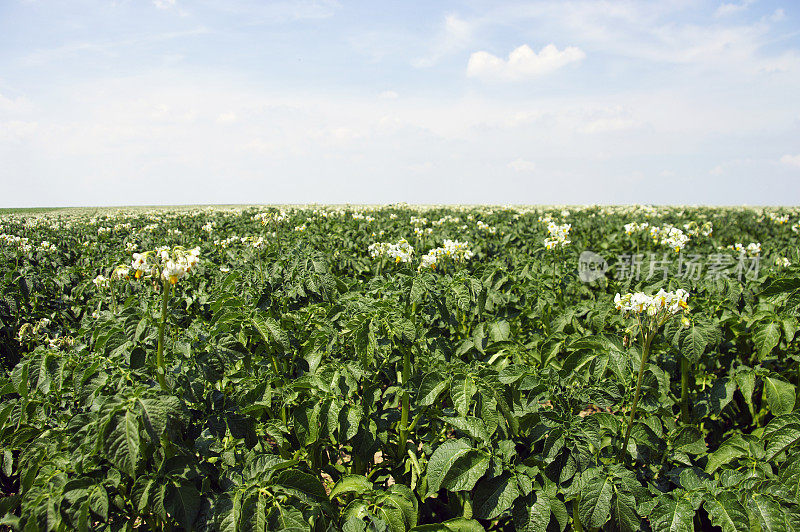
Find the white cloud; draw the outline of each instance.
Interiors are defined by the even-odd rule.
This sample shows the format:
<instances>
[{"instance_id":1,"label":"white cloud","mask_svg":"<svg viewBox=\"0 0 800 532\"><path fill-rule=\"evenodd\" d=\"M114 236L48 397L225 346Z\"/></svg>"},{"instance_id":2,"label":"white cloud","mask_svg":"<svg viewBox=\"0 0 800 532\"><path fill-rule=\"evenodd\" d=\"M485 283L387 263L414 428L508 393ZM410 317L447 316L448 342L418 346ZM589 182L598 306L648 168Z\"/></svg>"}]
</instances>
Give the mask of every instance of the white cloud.
<instances>
[{"instance_id":1,"label":"white cloud","mask_svg":"<svg viewBox=\"0 0 800 532\"><path fill-rule=\"evenodd\" d=\"M786 165L792 166L800 168L800 154L794 155L787 154L781 157L780 162Z\"/></svg>"},{"instance_id":2,"label":"white cloud","mask_svg":"<svg viewBox=\"0 0 800 532\"><path fill-rule=\"evenodd\" d=\"M3 94L0 94L0 115L5 114L17 114L32 110L32 106L28 100L22 97L12 98L5 97Z\"/></svg>"},{"instance_id":3,"label":"white cloud","mask_svg":"<svg viewBox=\"0 0 800 532\"><path fill-rule=\"evenodd\" d=\"M591 134L594 133L602 133L632 129L639 125L637 121L630 119L619 117L613 117L611 118L602 118L590 121L579 130L582 132Z\"/></svg>"},{"instance_id":4,"label":"white cloud","mask_svg":"<svg viewBox=\"0 0 800 532\"><path fill-rule=\"evenodd\" d=\"M154 0L153 2L155 6L159 9L167 9L175 6L176 0Z\"/></svg>"},{"instance_id":5,"label":"white cloud","mask_svg":"<svg viewBox=\"0 0 800 532\"><path fill-rule=\"evenodd\" d=\"M771 22L778 22L786 18L785 12L782 8L777 8L770 17Z\"/></svg>"},{"instance_id":6,"label":"white cloud","mask_svg":"<svg viewBox=\"0 0 800 532\"><path fill-rule=\"evenodd\" d=\"M718 165L709 171L709 175L715 176L719 176L725 173L725 171L722 165Z\"/></svg>"},{"instance_id":7,"label":"white cloud","mask_svg":"<svg viewBox=\"0 0 800 532\"><path fill-rule=\"evenodd\" d=\"M722 17L727 16L746 10L756 0L744 0L738 3L725 3L721 4L715 12L715 17Z\"/></svg>"},{"instance_id":8,"label":"white cloud","mask_svg":"<svg viewBox=\"0 0 800 532\"><path fill-rule=\"evenodd\" d=\"M397 99L399 95L398 93L392 90L388 90L380 93L379 96L380 99Z\"/></svg>"},{"instance_id":9,"label":"white cloud","mask_svg":"<svg viewBox=\"0 0 800 532\"><path fill-rule=\"evenodd\" d=\"M467 68L467 75L492 80L513 80L544 75L560 69L570 63L580 61L587 56L579 47L569 46L560 51L554 44L548 44L537 53L527 45L520 46L512 51L506 60L485 51L479 51L471 54Z\"/></svg>"},{"instance_id":10,"label":"white cloud","mask_svg":"<svg viewBox=\"0 0 800 532\"><path fill-rule=\"evenodd\" d=\"M0 122L0 140L9 141L20 141L27 140L34 136L38 128L38 123L34 122L22 121L14 120L16 121Z\"/></svg>"},{"instance_id":11,"label":"white cloud","mask_svg":"<svg viewBox=\"0 0 800 532\"><path fill-rule=\"evenodd\" d=\"M474 28L473 24L454 15L449 15L445 17L444 26L432 45L429 55L412 61L412 66L419 68L425 68L434 66L441 59L446 56L464 48L471 42L473 34Z\"/></svg>"},{"instance_id":12,"label":"white cloud","mask_svg":"<svg viewBox=\"0 0 800 532\"><path fill-rule=\"evenodd\" d=\"M521 158L517 158L507 164L507 167L517 172L531 172L536 169L536 165L534 162L526 160Z\"/></svg>"}]
</instances>

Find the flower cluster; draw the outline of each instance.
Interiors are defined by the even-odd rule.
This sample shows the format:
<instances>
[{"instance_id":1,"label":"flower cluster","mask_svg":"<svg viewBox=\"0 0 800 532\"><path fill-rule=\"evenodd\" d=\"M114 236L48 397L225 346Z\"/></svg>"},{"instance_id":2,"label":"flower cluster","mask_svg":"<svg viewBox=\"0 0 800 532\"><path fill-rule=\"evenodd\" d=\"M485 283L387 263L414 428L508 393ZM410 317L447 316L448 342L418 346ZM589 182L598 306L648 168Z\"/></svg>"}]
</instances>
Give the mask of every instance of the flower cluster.
<instances>
[{"instance_id":1,"label":"flower cluster","mask_svg":"<svg viewBox=\"0 0 800 532\"><path fill-rule=\"evenodd\" d=\"M413 247L403 237L396 243L380 242L371 244L368 249L371 257L375 258L384 257L389 257L394 259L395 263L407 263L411 261L414 251Z\"/></svg>"},{"instance_id":2,"label":"flower cluster","mask_svg":"<svg viewBox=\"0 0 800 532\"><path fill-rule=\"evenodd\" d=\"M662 323L667 318L682 311L688 314L688 306L687 302L689 295L685 290L679 289L674 292L669 292L661 289L658 293L652 296L646 294L642 292L628 293L624 295L616 294L614 300L616 309L621 311L626 315L630 313L637 314L644 314L650 317L660 317ZM684 316L682 320L683 325L688 325L688 319Z\"/></svg>"},{"instance_id":3,"label":"flower cluster","mask_svg":"<svg viewBox=\"0 0 800 532\"><path fill-rule=\"evenodd\" d=\"M476 224L479 231L480 231L484 232L488 234L496 234L496 228L489 225L484 222L479 220Z\"/></svg>"},{"instance_id":4,"label":"flower cluster","mask_svg":"<svg viewBox=\"0 0 800 532\"><path fill-rule=\"evenodd\" d=\"M646 221L640 224L636 222L632 222L624 225L624 230L629 236L637 232L643 231L649 228L649 225Z\"/></svg>"},{"instance_id":5,"label":"flower cluster","mask_svg":"<svg viewBox=\"0 0 800 532\"><path fill-rule=\"evenodd\" d=\"M768 212L770 213L767 213L768 218L775 223L780 224L784 224L788 222L789 220L789 214L781 216L776 213Z\"/></svg>"},{"instance_id":6,"label":"flower cluster","mask_svg":"<svg viewBox=\"0 0 800 532\"><path fill-rule=\"evenodd\" d=\"M18 247L22 252L28 252L32 249L28 238L18 236L9 234L0 234L0 241L6 245Z\"/></svg>"},{"instance_id":7,"label":"flower cluster","mask_svg":"<svg viewBox=\"0 0 800 532\"><path fill-rule=\"evenodd\" d=\"M40 243L38 247L39 251L50 252L55 252L58 250L56 246L48 241L45 240Z\"/></svg>"},{"instance_id":8,"label":"flower cluster","mask_svg":"<svg viewBox=\"0 0 800 532\"><path fill-rule=\"evenodd\" d=\"M104 288L108 288L110 285L110 280L101 274L96 276L93 280L93 282L98 289Z\"/></svg>"},{"instance_id":9,"label":"flower cluster","mask_svg":"<svg viewBox=\"0 0 800 532\"><path fill-rule=\"evenodd\" d=\"M784 257L776 257L775 262L776 266L780 268L786 268L790 267L792 263L791 262L788 258Z\"/></svg>"},{"instance_id":10,"label":"flower cluster","mask_svg":"<svg viewBox=\"0 0 800 532\"><path fill-rule=\"evenodd\" d=\"M564 247L572 242L568 238L571 228L571 224L567 224L559 225L551 221L548 224L548 229L550 237L546 238L544 241L545 248L549 250L558 247Z\"/></svg>"},{"instance_id":11,"label":"flower cluster","mask_svg":"<svg viewBox=\"0 0 800 532\"><path fill-rule=\"evenodd\" d=\"M266 247L268 241L262 236L249 236L241 237L236 234L225 239L215 239L213 244L224 249L229 247L234 244L239 243L252 246L257 249L262 249Z\"/></svg>"},{"instance_id":12,"label":"flower cluster","mask_svg":"<svg viewBox=\"0 0 800 532\"><path fill-rule=\"evenodd\" d=\"M288 217L287 213L282 210L278 211L265 212L259 213L253 216L253 220L260 221L264 226L269 225L273 223L280 223L285 221Z\"/></svg>"},{"instance_id":13,"label":"flower cluster","mask_svg":"<svg viewBox=\"0 0 800 532\"><path fill-rule=\"evenodd\" d=\"M666 246L678 253L683 249L690 239L682 230L669 225L666 225L662 227L650 227L650 233L654 241Z\"/></svg>"},{"instance_id":14,"label":"flower cluster","mask_svg":"<svg viewBox=\"0 0 800 532\"><path fill-rule=\"evenodd\" d=\"M761 251L761 243L751 243L746 246L740 243L736 243L733 245L728 247L728 248L751 257L759 256Z\"/></svg>"},{"instance_id":15,"label":"flower cluster","mask_svg":"<svg viewBox=\"0 0 800 532\"><path fill-rule=\"evenodd\" d=\"M690 237L680 229L670 225L665 225L661 227L644 222L642 223L632 222L624 225L624 230L628 235L647 230L654 242L668 247L677 253L681 251L690 240ZM709 237L713 229L709 221L701 227L693 222L694 226L688 223L686 227L688 234L702 234Z\"/></svg>"},{"instance_id":16,"label":"flower cluster","mask_svg":"<svg viewBox=\"0 0 800 532\"><path fill-rule=\"evenodd\" d=\"M461 219L448 214L444 216L437 220L432 221L431 224L435 226L440 226L446 223L460 223ZM412 220L414 219L412 216Z\"/></svg>"},{"instance_id":17,"label":"flower cluster","mask_svg":"<svg viewBox=\"0 0 800 532\"><path fill-rule=\"evenodd\" d=\"M474 254L469 248L468 242L462 242L451 240L445 240L442 247L432 249L428 253L423 256L418 270L427 269L435 269L440 259L450 259L456 262L462 262L472 258Z\"/></svg>"},{"instance_id":18,"label":"flower cluster","mask_svg":"<svg viewBox=\"0 0 800 532\"><path fill-rule=\"evenodd\" d=\"M133 260L130 267L135 271L135 278L146 276L153 278L160 278L174 285L199 262L200 248L196 247L190 250L179 247L160 247L153 251L148 251L144 253L133 253Z\"/></svg>"},{"instance_id":19,"label":"flower cluster","mask_svg":"<svg viewBox=\"0 0 800 532\"><path fill-rule=\"evenodd\" d=\"M694 237L701 235L707 237L711 236L713 233L713 226L711 221L707 221L701 225L694 221L692 221L689 223L684 225L684 230L685 228L687 234Z\"/></svg>"}]
</instances>

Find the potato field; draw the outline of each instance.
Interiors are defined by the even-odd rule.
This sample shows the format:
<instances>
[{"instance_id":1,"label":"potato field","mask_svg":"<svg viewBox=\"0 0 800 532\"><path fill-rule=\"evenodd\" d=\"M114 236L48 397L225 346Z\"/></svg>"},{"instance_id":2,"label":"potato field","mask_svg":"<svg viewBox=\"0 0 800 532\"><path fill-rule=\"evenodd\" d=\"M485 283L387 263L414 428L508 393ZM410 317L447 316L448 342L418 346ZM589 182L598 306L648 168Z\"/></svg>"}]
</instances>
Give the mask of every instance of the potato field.
<instances>
[{"instance_id":1,"label":"potato field","mask_svg":"<svg viewBox=\"0 0 800 532\"><path fill-rule=\"evenodd\" d=\"M32 531L452 531L800 531L800 348L800 209L673 207L390 207L267 207L73 210L4 214L0 228L0 529Z\"/></svg>"}]
</instances>

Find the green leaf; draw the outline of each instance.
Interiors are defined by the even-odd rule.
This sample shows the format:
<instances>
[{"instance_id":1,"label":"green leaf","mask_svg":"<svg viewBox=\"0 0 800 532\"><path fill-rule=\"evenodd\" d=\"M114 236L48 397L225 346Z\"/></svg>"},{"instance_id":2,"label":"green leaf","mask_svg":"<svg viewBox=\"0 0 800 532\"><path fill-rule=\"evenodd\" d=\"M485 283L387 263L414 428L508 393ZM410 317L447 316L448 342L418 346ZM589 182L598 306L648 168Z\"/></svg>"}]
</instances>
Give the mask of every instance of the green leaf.
<instances>
[{"instance_id":1,"label":"green leaf","mask_svg":"<svg viewBox=\"0 0 800 532\"><path fill-rule=\"evenodd\" d=\"M363 494L372 491L372 484L364 475L346 475L339 480L329 494L330 500L342 494L349 493Z\"/></svg>"},{"instance_id":2,"label":"green leaf","mask_svg":"<svg viewBox=\"0 0 800 532\"><path fill-rule=\"evenodd\" d=\"M465 433L472 438L488 444L490 441L490 437L486 425L483 420L473 416L467 416L465 417L441 417L442 420L451 425L460 431Z\"/></svg>"},{"instance_id":3,"label":"green leaf","mask_svg":"<svg viewBox=\"0 0 800 532\"><path fill-rule=\"evenodd\" d=\"M774 280L767 286L763 289L759 295L768 297L784 293L790 293L799 288L800 288L800 278L795 276L793 277L779 278Z\"/></svg>"},{"instance_id":4,"label":"green leaf","mask_svg":"<svg viewBox=\"0 0 800 532\"><path fill-rule=\"evenodd\" d=\"M613 484L612 479L604 474L589 479L581 491L581 499L578 507L580 519L584 526L595 528L603 526L609 520L613 490Z\"/></svg>"},{"instance_id":5,"label":"green leaf","mask_svg":"<svg viewBox=\"0 0 800 532\"><path fill-rule=\"evenodd\" d=\"M215 504L215 525L220 532L237 532L239 529L238 525L241 519L242 501L242 491L236 490L233 494L227 493L220 497Z\"/></svg>"},{"instance_id":6,"label":"green leaf","mask_svg":"<svg viewBox=\"0 0 800 532\"><path fill-rule=\"evenodd\" d=\"M693 426L689 426L681 429L673 441L673 447L676 449L689 454L701 454L706 452L706 444L701 431Z\"/></svg>"},{"instance_id":7,"label":"green leaf","mask_svg":"<svg viewBox=\"0 0 800 532\"><path fill-rule=\"evenodd\" d=\"M108 495L105 488L101 485L98 484L91 488L90 494L88 499L89 509L105 521L108 519L109 502Z\"/></svg>"},{"instance_id":8,"label":"green leaf","mask_svg":"<svg viewBox=\"0 0 800 532\"><path fill-rule=\"evenodd\" d=\"M163 396L156 398L139 398L138 403L142 412L142 418L145 428L156 441L164 434L169 417L178 414L180 402L176 397L170 396Z\"/></svg>"},{"instance_id":9,"label":"green leaf","mask_svg":"<svg viewBox=\"0 0 800 532\"><path fill-rule=\"evenodd\" d=\"M477 391L477 387L471 375L467 374L464 374L454 377L450 389L451 398L458 413L462 416L466 416L469 411L469 407L471 403L472 398Z\"/></svg>"},{"instance_id":10,"label":"green leaf","mask_svg":"<svg viewBox=\"0 0 800 532\"><path fill-rule=\"evenodd\" d=\"M268 316L257 314L250 319L252 324L267 345L277 344L285 350L289 350L290 346L288 336L284 330L279 325L276 320Z\"/></svg>"},{"instance_id":11,"label":"green leaf","mask_svg":"<svg viewBox=\"0 0 800 532\"><path fill-rule=\"evenodd\" d=\"M185 482L178 485L170 484L167 493L165 501L165 507L168 513L182 525L185 530L191 530L199 512L201 500L199 492L193 484Z\"/></svg>"},{"instance_id":12,"label":"green leaf","mask_svg":"<svg viewBox=\"0 0 800 532\"><path fill-rule=\"evenodd\" d=\"M339 417L340 426L339 429L339 439L345 442L354 438L358 431L359 425L363 416L363 412L360 406L346 405L341 411Z\"/></svg>"},{"instance_id":13,"label":"green leaf","mask_svg":"<svg viewBox=\"0 0 800 532\"><path fill-rule=\"evenodd\" d=\"M403 532L416 526L418 517L418 506L416 497L409 487L401 484L394 484L376 500L382 507L392 507L399 511L402 521L400 530Z\"/></svg>"},{"instance_id":14,"label":"green leaf","mask_svg":"<svg viewBox=\"0 0 800 532\"><path fill-rule=\"evenodd\" d=\"M456 518L437 524L431 524L416 526L409 532L485 532L484 527L478 522L470 519L460 518Z\"/></svg>"},{"instance_id":15,"label":"green leaf","mask_svg":"<svg viewBox=\"0 0 800 532\"><path fill-rule=\"evenodd\" d=\"M755 386L755 374L751 369L746 371L736 372L735 379L738 387L748 405L753 406L752 397Z\"/></svg>"},{"instance_id":16,"label":"green leaf","mask_svg":"<svg viewBox=\"0 0 800 532\"><path fill-rule=\"evenodd\" d=\"M764 460L771 461L779 454L787 449L791 446L800 441L800 424L794 416L788 416L789 419L779 417L773 418L767 426L762 435L762 439L765 443L765 453Z\"/></svg>"},{"instance_id":17,"label":"green leaf","mask_svg":"<svg viewBox=\"0 0 800 532\"><path fill-rule=\"evenodd\" d=\"M710 494L704 495L703 505L708 513L713 525L721 528L723 532L745 532L749 530L749 520L745 509L734 494L730 492L724 492L714 495Z\"/></svg>"},{"instance_id":18,"label":"green leaf","mask_svg":"<svg viewBox=\"0 0 800 532\"><path fill-rule=\"evenodd\" d=\"M668 496L661 496L649 516L650 521L653 532L694 532L693 521L695 510L692 504L688 499L681 497L674 498L673 493Z\"/></svg>"},{"instance_id":19,"label":"green leaf","mask_svg":"<svg viewBox=\"0 0 800 532\"><path fill-rule=\"evenodd\" d=\"M318 440L320 431L320 414L321 404L316 401L312 402L308 401L297 406L293 411L294 431L302 445L309 445Z\"/></svg>"},{"instance_id":20,"label":"green leaf","mask_svg":"<svg viewBox=\"0 0 800 532\"><path fill-rule=\"evenodd\" d=\"M764 377L764 384L768 406L772 413L777 416L790 413L794 409L795 397L795 389L794 385L782 380L772 377Z\"/></svg>"},{"instance_id":21,"label":"green leaf","mask_svg":"<svg viewBox=\"0 0 800 532\"><path fill-rule=\"evenodd\" d=\"M473 448L467 439L446 440L433 452L427 466L428 496L435 494L442 487L451 491L464 491L471 490L483 474L487 471L489 463L489 457L484 453Z\"/></svg>"},{"instance_id":22,"label":"green leaf","mask_svg":"<svg viewBox=\"0 0 800 532\"><path fill-rule=\"evenodd\" d=\"M780 323L773 321L759 323L754 328L752 334L753 340L758 352L759 361L765 359L778 344L780 339L781 331Z\"/></svg>"},{"instance_id":23,"label":"green leaf","mask_svg":"<svg viewBox=\"0 0 800 532\"><path fill-rule=\"evenodd\" d=\"M520 532L546 532L549 523L552 505L552 499L543 491L536 491L521 499L518 499L514 506L514 529ZM535 496L535 502L531 503Z\"/></svg>"},{"instance_id":24,"label":"green leaf","mask_svg":"<svg viewBox=\"0 0 800 532\"><path fill-rule=\"evenodd\" d=\"M630 492L616 490L612 502L612 511L613 519L618 529L622 532L634 532L639 530L641 526L641 520L636 511L636 502L634 497Z\"/></svg>"},{"instance_id":25,"label":"green leaf","mask_svg":"<svg viewBox=\"0 0 800 532\"><path fill-rule=\"evenodd\" d=\"M420 406L427 406L432 404L437 400L439 396L449 385L449 379L444 377L438 372L430 372L423 377L418 391L417 402Z\"/></svg>"},{"instance_id":26,"label":"green leaf","mask_svg":"<svg viewBox=\"0 0 800 532\"><path fill-rule=\"evenodd\" d=\"M696 324L692 324L686 332L681 341L681 354L685 357L693 364L697 363L708 345L712 341L712 336L707 329L705 325Z\"/></svg>"},{"instance_id":27,"label":"green leaf","mask_svg":"<svg viewBox=\"0 0 800 532\"><path fill-rule=\"evenodd\" d=\"M481 519L494 519L511 507L514 501L519 495L516 480L507 471L500 476L488 480L484 480L477 483L473 500L473 508L474 516ZM549 505L547 508L549 518Z\"/></svg>"},{"instance_id":28,"label":"green leaf","mask_svg":"<svg viewBox=\"0 0 800 532\"><path fill-rule=\"evenodd\" d=\"M106 430L105 445L106 456L115 465L130 476L135 478L140 456L140 440L138 419L134 413L126 410L115 415Z\"/></svg>"},{"instance_id":29,"label":"green leaf","mask_svg":"<svg viewBox=\"0 0 800 532\"><path fill-rule=\"evenodd\" d=\"M710 474L714 473L718 468L735 460L749 455L749 445L740 434L735 434L720 445L718 449L709 455L705 471Z\"/></svg>"},{"instance_id":30,"label":"green leaf","mask_svg":"<svg viewBox=\"0 0 800 532\"><path fill-rule=\"evenodd\" d=\"M781 532L786 530L783 510L778 502L771 497L758 493L752 493L747 500L747 507L752 515L763 531L777 532Z\"/></svg>"},{"instance_id":31,"label":"green leaf","mask_svg":"<svg viewBox=\"0 0 800 532\"><path fill-rule=\"evenodd\" d=\"M279 485L302 500L309 503L327 501L328 497L320 480L310 474L295 470L283 470L273 477L273 483Z\"/></svg>"}]
</instances>

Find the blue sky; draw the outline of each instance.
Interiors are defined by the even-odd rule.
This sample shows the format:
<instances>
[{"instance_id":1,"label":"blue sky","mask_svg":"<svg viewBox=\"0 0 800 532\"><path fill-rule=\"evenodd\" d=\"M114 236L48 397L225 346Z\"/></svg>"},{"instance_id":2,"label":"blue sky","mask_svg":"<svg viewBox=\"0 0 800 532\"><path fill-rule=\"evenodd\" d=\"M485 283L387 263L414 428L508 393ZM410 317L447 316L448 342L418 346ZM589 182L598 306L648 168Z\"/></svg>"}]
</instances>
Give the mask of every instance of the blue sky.
<instances>
[{"instance_id":1,"label":"blue sky","mask_svg":"<svg viewBox=\"0 0 800 532\"><path fill-rule=\"evenodd\" d=\"M800 205L800 4L792 1L476 1L454 2L163 0L0 0L0 179L4 192L1 206L36 206L241 203L432 203L561 204L610 203Z\"/></svg>"}]
</instances>

